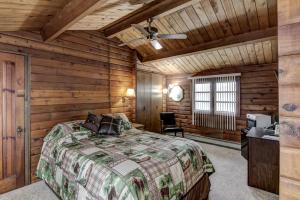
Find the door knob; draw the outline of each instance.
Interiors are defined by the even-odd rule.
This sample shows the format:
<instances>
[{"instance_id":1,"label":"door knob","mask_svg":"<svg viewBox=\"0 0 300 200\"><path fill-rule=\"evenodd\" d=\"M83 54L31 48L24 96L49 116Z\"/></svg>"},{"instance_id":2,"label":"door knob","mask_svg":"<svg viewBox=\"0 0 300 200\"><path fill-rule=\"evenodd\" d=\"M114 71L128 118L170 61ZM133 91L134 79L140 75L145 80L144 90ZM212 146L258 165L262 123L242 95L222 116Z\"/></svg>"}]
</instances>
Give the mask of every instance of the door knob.
<instances>
[{"instance_id":1,"label":"door knob","mask_svg":"<svg viewBox=\"0 0 300 200\"><path fill-rule=\"evenodd\" d=\"M17 135L21 135L23 132L23 128L19 126L17 128Z\"/></svg>"}]
</instances>

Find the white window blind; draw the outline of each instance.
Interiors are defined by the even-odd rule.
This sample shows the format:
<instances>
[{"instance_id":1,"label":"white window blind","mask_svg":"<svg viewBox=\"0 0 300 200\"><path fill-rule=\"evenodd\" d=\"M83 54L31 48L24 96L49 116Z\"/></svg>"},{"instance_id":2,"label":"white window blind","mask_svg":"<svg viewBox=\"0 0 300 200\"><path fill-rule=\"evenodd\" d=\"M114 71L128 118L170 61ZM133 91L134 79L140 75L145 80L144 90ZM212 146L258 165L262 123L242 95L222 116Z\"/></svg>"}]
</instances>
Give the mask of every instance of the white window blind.
<instances>
[{"instance_id":1,"label":"white window blind","mask_svg":"<svg viewBox=\"0 0 300 200\"><path fill-rule=\"evenodd\" d=\"M240 74L231 74L227 75L212 76L200 77L192 77L193 83L193 125L220 129L225 130L236 130L236 117L239 113L239 78Z\"/></svg>"}]
</instances>

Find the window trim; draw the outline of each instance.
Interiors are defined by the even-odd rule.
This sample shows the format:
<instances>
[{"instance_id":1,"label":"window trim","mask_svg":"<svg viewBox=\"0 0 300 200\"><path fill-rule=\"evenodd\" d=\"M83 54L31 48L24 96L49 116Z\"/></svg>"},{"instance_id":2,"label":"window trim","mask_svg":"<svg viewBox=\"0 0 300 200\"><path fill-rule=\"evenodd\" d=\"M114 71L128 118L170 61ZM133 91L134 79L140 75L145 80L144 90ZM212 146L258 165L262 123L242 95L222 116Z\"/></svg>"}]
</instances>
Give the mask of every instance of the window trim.
<instances>
[{"instance_id":1,"label":"window trim","mask_svg":"<svg viewBox=\"0 0 300 200\"><path fill-rule=\"evenodd\" d=\"M236 101L234 102L225 102L228 103L236 103L236 108L235 117L239 117L240 115L240 79L241 73L237 73L233 74L223 74L219 75L203 76L198 76L190 78L191 80L192 78L192 112L200 112L205 114L209 114L218 116L222 116L234 113L232 112L217 112L216 109L216 103L217 105L216 96L216 88L217 78L222 78L226 77L233 76L235 77L236 87ZM211 100L206 102L211 102L210 103L210 111L195 109L195 106L196 102L204 102L206 101L195 101L195 94L198 93L207 93L205 92L196 92L195 89L195 85L198 84L194 81L197 79L207 79L202 83L209 82L211 87L209 94L210 93ZM229 92L225 92L223 93L227 93Z\"/></svg>"}]
</instances>

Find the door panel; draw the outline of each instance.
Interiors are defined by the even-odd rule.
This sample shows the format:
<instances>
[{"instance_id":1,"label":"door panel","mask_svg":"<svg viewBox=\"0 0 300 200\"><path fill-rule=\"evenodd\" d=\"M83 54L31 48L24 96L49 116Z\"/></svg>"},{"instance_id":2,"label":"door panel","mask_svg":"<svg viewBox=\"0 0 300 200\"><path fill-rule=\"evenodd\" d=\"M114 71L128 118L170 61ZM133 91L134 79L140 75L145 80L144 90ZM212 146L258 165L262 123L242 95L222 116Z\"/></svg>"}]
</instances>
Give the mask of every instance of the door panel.
<instances>
[{"instance_id":1,"label":"door panel","mask_svg":"<svg viewBox=\"0 0 300 200\"><path fill-rule=\"evenodd\" d=\"M2 153L0 157L0 193L6 192L24 185L24 109L24 56L2 53L0 53L0 104L1 113L0 116L0 149Z\"/></svg>"},{"instance_id":2,"label":"door panel","mask_svg":"<svg viewBox=\"0 0 300 200\"><path fill-rule=\"evenodd\" d=\"M145 125L144 122L145 124L145 91L144 87L145 83L144 78L144 73L138 71L137 74L137 101L136 116L136 120L137 122Z\"/></svg>"},{"instance_id":3,"label":"door panel","mask_svg":"<svg viewBox=\"0 0 300 200\"><path fill-rule=\"evenodd\" d=\"M160 112L162 112L163 104L162 94L163 76L158 74L151 73L138 71L137 74L137 109L136 118L138 123L144 124L146 130L156 132L160 132Z\"/></svg>"},{"instance_id":4,"label":"door panel","mask_svg":"<svg viewBox=\"0 0 300 200\"><path fill-rule=\"evenodd\" d=\"M151 131L156 132L160 132L160 114L162 111L163 106L162 91L163 79L162 75L156 74L152 74L152 79L151 98Z\"/></svg>"},{"instance_id":5,"label":"door panel","mask_svg":"<svg viewBox=\"0 0 300 200\"><path fill-rule=\"evenodd\" d=\"M137 122L143 124L146 130L150 130L151 126L151 122L149 119L149 117L151 113L150 107L151 103L151 74L143 72L138 71L137 74L137 109L136 118Z\"/></svg>"}]
</instances>

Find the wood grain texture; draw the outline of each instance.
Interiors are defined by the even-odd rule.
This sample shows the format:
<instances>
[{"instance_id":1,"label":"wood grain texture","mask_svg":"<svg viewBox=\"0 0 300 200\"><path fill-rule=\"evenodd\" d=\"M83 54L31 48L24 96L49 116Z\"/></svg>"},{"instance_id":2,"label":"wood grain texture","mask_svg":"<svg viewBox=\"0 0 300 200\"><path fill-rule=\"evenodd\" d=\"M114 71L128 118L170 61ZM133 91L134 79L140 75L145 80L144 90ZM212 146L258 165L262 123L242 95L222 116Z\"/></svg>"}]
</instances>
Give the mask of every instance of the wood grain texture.
<instances>
[{"instance_id":1,"label":"wood grain texture","mask_svg":"<svg viewBox=\"0 0 300 200\"><path fill-rule=\"evenodd\" d=\"M223 46L238 45L238 44L250 41L258 40L262 39L263 40L267 40L266 38L277 36L277 28L268 28L270 29L266 29L257 31L249 32L224 38L218 40L214 40L210 42L202 43L193 45L185 48L168 51L166 51L156 55L144 57L142 61L143 62L149 62L157 60L160 60L172 57L193 55L198 52L211 49L223 47Z\"/></svg>"},{"instance_id":2,"label":"wood grain texture","mask_svg":"<svg viewBox=\"0 0 300 200\"><path fill-rule=\"evenodd\" d=\"M102 34L95 32L80 32L72 31L63 34L57 39L51 42L44 43L40 35L32 32L25 32L3 33L0 37L7 39L0 41L0 50L20 52L29 54L31 58L31 148L31 181L33 182L37 180L34 174L38 161L43 139L55 124L61 122L81 119L85 119L89 111L98 114L117 112L125 112L131 120L135 122L135 99L129 99L126 103L122 103L122 97L128 88L135 88L135 55L133 51L127 48L119 48L116 41L107 39ZM24 41L24 43L17 41Z\"/></svg>"},{"instance_id":3,"label":"wood grain texture","mask_svg":"<svg viewBox=\"0 0 300 200\"><path fill-rule=\"evenodd\" d=\"M99 6L104 4L103 3L107 0L71 0L43 27L41 32L45 41L49 41L54 39L60 35L62 33L67 30L74 24L84 17L92 13L92 12L96 10L96 8L100 9Z\"/></svg>"},{"instance_id":4,"label":"wood grain texture","mask_svg":"<svg viewBox=\"0 0 300 200\"><path fill-rule=\"evenodd\" d=\"M154 71L165 74L175 74L192 73L196 73L203 70L212 69L217 69L227 67L232 67L244 65L246 66L248 65L269 64L278 62L277 38L269 39L267 38L266 40L252 41L245 42L227 46L218 47L197 52L190 55L177 56L160 60L144 63L142 65L138 65L139 69L145 70L149 70Z\"/></svg>"},{"instance_id":5,"label":"wood grain texture","mask_svg":"<svg viewBox=\"0 0 300 200\"><path fill-rule=\"evenodd\" d=\"M0 58L1 64L0 73L1 75L0 80L1 114L0 130L1 134L0 145L1 150L0 171L0 193L5 192L24 186L25 175L24 142L25 137L24 132L24 102L25 104L24 95L24 57L19 55L4 53L0 53ZM22 129L18 134L17 130L18 128Z\"/></svg>"},{"instance_id":6,"label":"wood grain texture","mask_svg":"<svg viewBox=\"0 0 300 200\"><path fill-rule=\"evenodd\" d=\"M296 0L287 0L285 1L282 0L278 1L278 16L279 22L278 20L279 26L287 25L295 23L298 23L300 20L300 15L299 11L300 9L300 5L298 1Z\"/></svg>"},{"instance_id":7,"label":"wood grain texture","mask_svg":"<svg viewBox=\"0 0 300 200\"><path fill-rule=\"evenodd\" d=\"M167 11L183 4L189 1L190 0L153 0L155 1L149 3L145 5L139 9L122 18L103 28L103 29L100 30L103 31L106 36L110 36L117 33L122 31L128 28L133 24L137 24L143 21L161 14Z\"/></svg>"},{"instance_id":8,"label":"wood grain texture","mask_svg":"<svg viewBox=\"0 0 300 200\"><path fill-rule=\"evenodd\" d=\"M292 179L284 178L286 177L281 177L280 180L280 199L287 200L298 200L300 195L300 185L298 181Z\"/></svg>"},{"instance_id":9,"label":"wood grain texture","mask_svg":"<svg viewBox=\"0 0 300 200\"><path fill-rule=\"evenodd\" d=\"M258 188L274 193L279 194L279 142L274 140L267 140L265 139L248 137L249 142L248 147L249 152L248 165L248 185L253 187Z\"/></svg>"},{"instance_id":10,"label":"wood grain texture","mask_svg":"<svg viewBox=\"0 0 300 200\"><path fill-rule=\"evenodd\" d=\"M167 101L167 111L175 112L176 114L177 121L181 123L187 133L188 132L205 136L240 142L240 129L246 127L246 113L257 113L268 114L273 116L278 115L278 83L274 73L277 71L277 64L273 64L269 65L245 66L222 68L224 69L207 70L198 74L201 75L211 75L231 73L242 73L241 79L240 92L241 94L240 99L241 103L240 108L240 115L237 119L237 130L233 132L220 130L209 128L197 127L192 125L192 82L187 78L191 75L174 75L167 76L167 85L172 84L179 84L184 90L184 99L180 102L175 102L168 98Z\"/></svg>"},{"instance_id":11,"label":"wood grain texture","mask_svg":"<svg viewBox=\"0 0 300 200\"><path fill-rule=\"evenodd\" d=\"M62 9L69 0L51 0L53 1L45 0L0 0L0 18L1 16L0 25L0 31L15 31L28 30L32 31L34 30L38 31L43 26L61 9Z\"/></svg>"},{"instance_id":12,"label":"wood grain texture","mask_svg":"<svg viewBox=\"0 0 300 200\"><path fill-rule=\"evenodd\" d=\"M144 5L142 4L132 5L127 1L129 0L108 0L110 1L105 1L102 3L97 7L96 7L95 11L88 15L83 18L70 27L69 30L98 30L129 14L142 7Z\"/></svg>"},{"instance_id":13,"label":"wood grain texture","mask_svg":"<svg viewBox=\"0 0 300 200\"><path fill-rule=\"evenodd\" d=\"M298 74L300 70L299 66L300 50L299 45L300 39L299 35L300 31L300 2L295 0L278 0L278 20L279 28L278 32L279 60L279 79L280 91L279 89L280 97L280 132L281 136L280 141L281 162L280 169L280 199L285 200L300 200L300 187L299 164L300 135L299 132L300 121L299 110L299 96L298 94L300 82Z\"/></svg>"},{"instance_id":14,"label":"wood grain texture","mask_svg":"<svg viewBox=\"0 0 300 200\"><path fill-rule=\"evenodd\" d=\"M164 86L164 76L160 74L142 71L139 70L137 73L137 115L136 119L138 123L145 125L145 130L151 131L159 133L160 131L160 112L162 112L164 108L163 104L164 102L163 97L162 90Z\"/></svg>"},{"instance_id":15,"label":"wood grain texture","mask_svg":"<svg viewBox=\"0 0 300 200\"><path fill-rule=\"evenodd\" d=\"M149 44L149 40L141 40L133 42L129 45L131 48L135 49L144 57L153 57L170 52L176 51L180 47L184 49L196 45L204 44L208 42L216 41L230 37L266 29L268 28L277 26L277 0L228 0L224 1L220 0L194 0L187 3L173 11L169 11L156 17L152 25L157 28L159 33L173 34L176 33L186 33L189 37L185 40L160 40L163 47L160 51L156 50ZM132 28L129 28L117 34L117 37L124 42L127 42L142 36L139 32ZM146 22L144 21L139 24L146 26Z\"/></svg>"}]
</instances>

